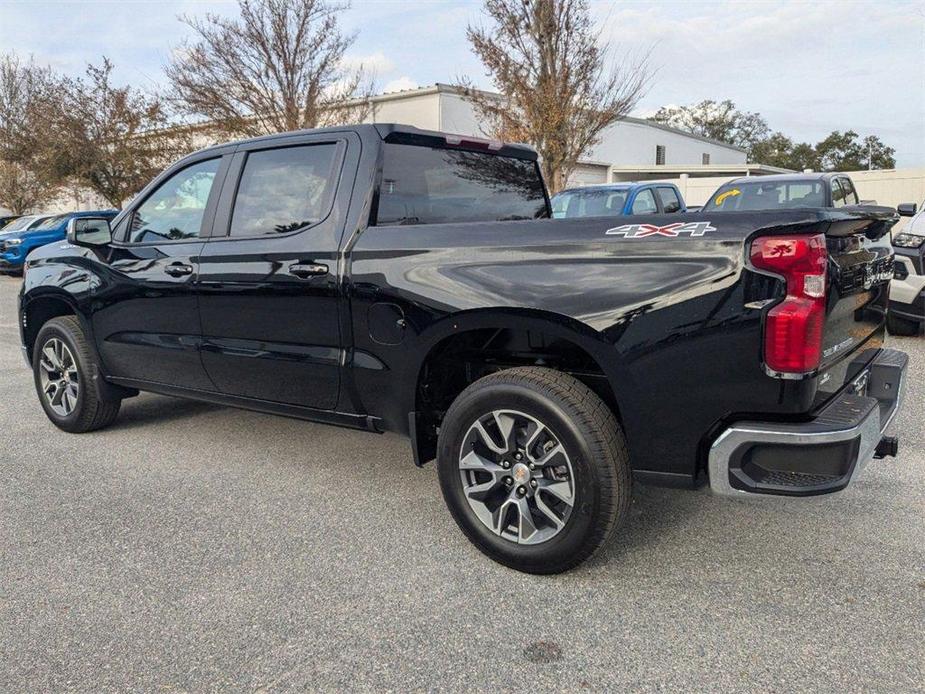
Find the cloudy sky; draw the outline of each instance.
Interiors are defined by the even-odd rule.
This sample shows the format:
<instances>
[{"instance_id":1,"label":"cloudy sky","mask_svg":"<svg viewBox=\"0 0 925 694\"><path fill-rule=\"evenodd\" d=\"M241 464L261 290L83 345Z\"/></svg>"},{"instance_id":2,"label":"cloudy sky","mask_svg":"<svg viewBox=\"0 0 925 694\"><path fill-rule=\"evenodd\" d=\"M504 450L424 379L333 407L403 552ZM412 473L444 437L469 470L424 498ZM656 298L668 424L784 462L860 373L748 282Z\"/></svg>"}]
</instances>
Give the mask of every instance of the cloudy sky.
<instances>
[{"instance_id":1,"label":"cloudy sky","mask_svg":"<svg viewBox=\"0 0 925 694\"><path fill-rule=\"evenodd\" d=\"M896 149L898 166L925 166L925 0L823 0L800 2L688 2L647 0L643 2L591 2L603 37L617 52L652 49L652 59L659 69L652 88L637 110L643 116L663 105L691 103L707 98L734 100L741 109L762 113L772 127L797 140L816 142L834 129L854 129L862 135L875 134ZM162 85L162 68L176 45L189 33L177 15L235 14L236 2L216 0L0 0L0 51L15 50L70 74L80 74L85 63L106 55L117 65L116 78L140 86ZM480 3L451 0L356 0L344 16L344 27L359 34L350 56L375 68L381 89L390 90L451 81L466 75L482 86L491 87L480 65L469 49L464 35L467 24L481 22Z\"/></svg>"}]
</instances>

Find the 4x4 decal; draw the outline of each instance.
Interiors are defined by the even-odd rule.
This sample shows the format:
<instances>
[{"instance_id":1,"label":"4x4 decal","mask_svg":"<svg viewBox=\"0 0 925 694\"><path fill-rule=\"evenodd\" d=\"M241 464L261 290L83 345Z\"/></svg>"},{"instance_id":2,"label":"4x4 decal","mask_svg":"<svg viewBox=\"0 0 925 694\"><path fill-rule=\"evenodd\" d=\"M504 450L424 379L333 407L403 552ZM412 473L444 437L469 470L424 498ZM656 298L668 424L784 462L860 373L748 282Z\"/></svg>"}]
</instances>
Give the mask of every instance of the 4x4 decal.
<instances>
[{"instance_id":1,"label":"4x4 decal","mask_svg":"<svg viewBox=\"0 0 925 694\"><path fill-rule=\"evenodd\" d=\"M626 238L641 238L651 236L677 237L681 234L688 234L692 237L704 236L707 232L718 230L707 221L705 222L691 222L685 223L679 222L660 227L650 224L629 224L609 229L604 234L609 235L617 235Z\"/></svg>"}]
</instances>

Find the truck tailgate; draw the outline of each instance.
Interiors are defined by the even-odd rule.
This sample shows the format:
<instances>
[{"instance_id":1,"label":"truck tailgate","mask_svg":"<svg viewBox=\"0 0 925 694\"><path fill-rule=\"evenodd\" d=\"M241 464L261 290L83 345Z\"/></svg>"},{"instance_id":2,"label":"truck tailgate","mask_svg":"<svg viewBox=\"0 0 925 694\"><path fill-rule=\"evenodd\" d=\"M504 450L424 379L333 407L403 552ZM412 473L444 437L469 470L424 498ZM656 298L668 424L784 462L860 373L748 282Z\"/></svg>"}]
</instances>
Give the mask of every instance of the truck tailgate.
<instances>
[{"instance_id":1,"label":"truck tailgate","mask_svg":"<svg viewBox=\"0 0 925 694\"><path fill-rule=\"evenodd\" d=\"M858 207L849 212L833 212L825 232L828 255L828 292L815 406L821 406L850 382L862 375L867 365L882 345L890 282L893 272L893 256L889 232L897 218L893 209L880 207Z\"/></svg>"}]
</instances>

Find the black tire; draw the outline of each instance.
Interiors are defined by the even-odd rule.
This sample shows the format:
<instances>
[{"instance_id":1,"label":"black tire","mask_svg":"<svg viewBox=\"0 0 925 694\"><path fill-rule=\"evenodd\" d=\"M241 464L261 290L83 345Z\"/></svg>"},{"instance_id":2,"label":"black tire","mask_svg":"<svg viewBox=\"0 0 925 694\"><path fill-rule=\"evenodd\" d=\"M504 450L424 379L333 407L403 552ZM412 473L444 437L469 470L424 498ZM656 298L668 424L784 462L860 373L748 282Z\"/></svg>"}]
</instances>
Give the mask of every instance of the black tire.
<instances>
[{"instance_id":1,"label":"black tire","mask_svg":"<svg viewBox=\"0 0 925 694\"><path fill-rule=\"evenodd\" d=\"M437 464L442 492L451 514L467 538L493 560L519 571L537 574L553 574L571 569L592 555L622 523L631 503L632 477L623 433L611 410L591 389L570 375L540 367L519 367L491 374L470 385L454 401L445 416L439 434ZM471 427L484 416L498 410L509 410L522 413L541 422L564 448L570 461L574 495L572 509L557 534L537 544L521 544L494 531L479 518L467 499L459 461L466 455L463 446L474 446Z\"/></svg>"},{"instance_id":2,"label":"black tire","mask_svg":"<svg viewBox=\"0 0 925 694\"><path fill-rule=\"evenodd\" d=\"M83 433L99 429L109 425L116 419L121 405L121 399L102 400L91 377L97 370L95 357L87 342L78 320L73 316L60 316L51 319L42 326L35 341L32 358L36 391L44 411L53 424L62 430L73 433ZM72 411L67 414L56 413L42 387L42 365L43 349L53 340L58 340L66 346L75 361L78 386L76 401Z\"/></svg>"},{"instance_id":3,"label":"black tire","mask_svg":"<svg viewBox=\"0 0 925 694\"><path fill-rule=\"evenodd\" d=\"M922 328L922 323L917 321L911 320L901 317L889 310L887 317L886 326L889 334L899 336L917 336Z\"/></svg>"}]
</instances>

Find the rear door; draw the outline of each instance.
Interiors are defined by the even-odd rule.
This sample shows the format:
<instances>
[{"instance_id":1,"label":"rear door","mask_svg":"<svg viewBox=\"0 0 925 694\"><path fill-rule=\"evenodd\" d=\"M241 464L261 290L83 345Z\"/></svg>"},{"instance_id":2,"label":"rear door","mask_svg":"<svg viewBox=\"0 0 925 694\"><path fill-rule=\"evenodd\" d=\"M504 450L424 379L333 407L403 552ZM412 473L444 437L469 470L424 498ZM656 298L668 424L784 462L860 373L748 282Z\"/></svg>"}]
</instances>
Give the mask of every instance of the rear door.
<instances>
[{"instance_id":1,"label":"rear door","mask_svg":"<svg viewBox=\"0 0 925 694\"><path fill-rule=\"evenodd\" d=\"M340 295L338 280L339 247L356 172L360 143L354 132L260 140L239 147L224 188L211 235L203 251L198 283L203 334L202 359L206 372L222 394L320 409L333 409L337 401L343 352L339 325Z\"/></svg>"},{"instance_id":2,"label":"rear door","mask_svg":"<svg viewBox=\"0 0 925 694\"><path fill-rule=\"evenodd\" d=\"M97 258L99 274L107 278L100 289L92 319L94 338L109 374L116 378L157 383L202 390L213 389L199 358L200 325L198 303L194 288L199 266L199 255L204 244L203 231L209 228L224 174L230 163L230 157L214 152L168 173L135 203L115 229L111 252Z\"/></svg>"}]
</instances>

